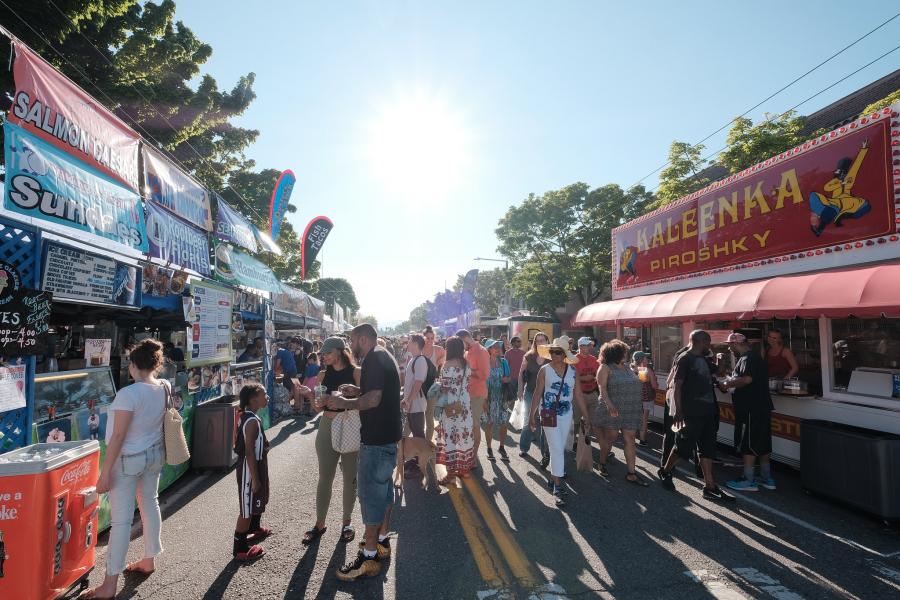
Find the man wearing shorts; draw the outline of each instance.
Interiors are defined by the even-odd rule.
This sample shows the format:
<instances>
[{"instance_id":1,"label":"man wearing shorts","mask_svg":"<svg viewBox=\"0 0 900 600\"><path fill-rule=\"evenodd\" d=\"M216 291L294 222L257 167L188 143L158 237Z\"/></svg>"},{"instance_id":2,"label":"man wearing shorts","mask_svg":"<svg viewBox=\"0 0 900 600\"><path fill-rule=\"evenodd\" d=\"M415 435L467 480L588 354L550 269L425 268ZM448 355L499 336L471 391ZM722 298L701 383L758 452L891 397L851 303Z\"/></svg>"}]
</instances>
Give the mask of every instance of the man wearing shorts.
<instances>
[{"instance_id":1,"label":"man wearing shorts","mask_svg":"<svg viewBox=\"0 0 900 600\"><path fill-rule=\"evenodd\" d=\"M705 499L719 501L734 501L735 497L720 489L716 484L713 475L713 462L716 452L716 435L718 427L718 405L712 378L717 368L707 356L711 343L710 335L704 330L696 330L691 333L689 350L681 355L676 365L674 379L675 383L673 397L675 408L673 419L674 426L677 431L674 448L667 458L666 463L657 473L663 485L670 490L675 490L672 472L680 458L690 459L694 448L698 450L705 484L702 495Z\"/></svg>"},{"instance_id":2,"label":"man wearing shorts","mask_svg":"<svg viewBox=\"0 0 900 600\"><path fill-rule=\"evenodd\" d=\"M473 422L474 442L474 455L477 456L481 440L481 418L485 402L487 398L487 379L490 373L490 360L488 352L482 345L475 340L470 332L464 329L457 332L456 336L462 339L466 348L466 359L469 369L469 387L470 403Z\"/></svg>"},{"instance_id":3,"label":"man wearing shorts","mask_svg":"<svg viewBox=\"0 0 900 600\"><path fill-rule=\"evenodd\" d=\"M388 536L391 508L394 500L393 473L397 459L397 444L402 436L400 406L401 386L397 364L391 354L377 343L377 332L371 324L361 324L352 330L350 336L351 350L361 365L360 389L350 385L341 386L342 396L331 396L327 402L328 408L335 410L342 409L359 410L361 423L361 445L358 459L357 486L365 532L364 541L356 559L337 570L337 578L346 581L352 581L358 578L376 576L381 572L380 560L390 557L391 550ZM346 396L356 396L360 397L352 399Z\"/></svg>"}]
</instances>

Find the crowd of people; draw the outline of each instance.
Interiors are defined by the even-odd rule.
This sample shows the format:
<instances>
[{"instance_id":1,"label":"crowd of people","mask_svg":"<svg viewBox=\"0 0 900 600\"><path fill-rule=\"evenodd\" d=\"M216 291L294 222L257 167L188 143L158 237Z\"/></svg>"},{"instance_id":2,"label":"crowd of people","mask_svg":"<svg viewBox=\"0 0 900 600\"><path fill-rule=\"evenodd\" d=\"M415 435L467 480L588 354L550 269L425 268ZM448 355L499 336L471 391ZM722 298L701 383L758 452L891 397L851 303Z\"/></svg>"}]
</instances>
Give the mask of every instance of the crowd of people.
<instances>
[{"instance_id":1,"label":"crowd of people","mask_svg":"<svg viewBox=\"0 0 900 600\"><path fill-rule=\"evenodd\" d=\"M484 439L487 460L511 461L505 445L512 411L526 415L518 440L520 459L528 456L533 442L539 447L539 467L549 470L548 489L557 508L566 506L565 451L595 439L599 446L599 474L609 478L608 462L615 442L622 434L626 469L624 481L643 488L650 483L636 472L636 445L647 444L647 422L658 384L647 354L614 339L596 349L592 337L573 339L536 333L525 351L521 338L479 339L463 328L439 344L432 327L405 337L403 347L379 336L372 325L360 324L346 337L329 337L319 346L294 337L277 349L274 365L298 412L312 410L319 414L315 446L318 464L315 523L303 535L303 545L311 545L325 532L333 484L339 466L342 472L341 542L352 543L357 535L350 520L358 498L364 529L356 558L336 571L337 578L348 581L380 574L382 562L391 556L389 526L395 491L394 469L401 469L404 477L421 477L427 466L412 460L398 465L398 445L407 435L433 444L442 486L476 474L479 446ZM717 485L713 476L719 415L715 389L733 393L735 448L743 457L743 475L726 486L741 491L776 488L770 467L772 406L768 385L769 369L790 372L797 367L775 331L769 333L770 347L761 352L744 333L734 331L726 340L736 362L728 375L722 355L712 356L710 334L700 329L690 334L690 343L676 353L667 378L661 463L657 475L661 486L674 490L674 468L681 459L693 460L704 483L703 498L728 503L736 499ZM169 389L156 375L164 360L160 343L145 339L132 352L130 370L135 383L120 390L110 409L106 457L97 486L98 493L109 491L112 517L105 581L83 595L89 598L112 598L122 571L153 573L155 557L162 551L160 511L156 492L164 459L162 421ZM233 556L238 561L254 561L266 553L259 543L273 532L261 523L269 495L267 456L269 445L256 412L267 405L268 395L261 385L247 385L239 393L240 416L236 446L239 513L234 533ZM125 566L134 499L138 499L143 527L144 559ZM255 343L245 353L255 356Z\"/></svg>"}]
</instances>

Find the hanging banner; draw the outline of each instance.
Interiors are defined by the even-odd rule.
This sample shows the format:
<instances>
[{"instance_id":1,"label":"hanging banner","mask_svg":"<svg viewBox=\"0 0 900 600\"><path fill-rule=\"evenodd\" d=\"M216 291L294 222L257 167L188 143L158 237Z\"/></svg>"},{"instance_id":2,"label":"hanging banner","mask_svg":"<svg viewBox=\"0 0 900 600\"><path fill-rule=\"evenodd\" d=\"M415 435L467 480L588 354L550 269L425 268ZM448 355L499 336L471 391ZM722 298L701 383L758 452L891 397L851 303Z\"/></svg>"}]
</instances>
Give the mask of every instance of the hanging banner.
<instances>
[{"instance_id":1,"label":"hanging banner","mask_svg":"<svg viewBox=\"0 0 900 600\"><path fill-rule=\"evenodd\" d=\"M281 224L290 202L290 198L296 179L291 170L285 170L279 177L273 190L270 205L269 217L270 225L269 235L273 241L277 240Z\"/></svg>"},{"instance_id":2,"label":"hanging banner","mask_svg":"<svg viewBox=\"0 0 900 600\"><path fill-rule=\"evenodd\" d=\"M65 299L123 306L137 306L139 302L137 268L106 257L53 243L46 243L42 276L42 289L53 293L55 299Z\"/></svg>"},{"instance_id":3,"label":"hanging banner","mask_svg":"<svg viewBox=\"0 0 900 600\"><path fill-rule=\"evenodd\" d=\"M311 268L315 259L322 247L333 226L332 222L328 217L320 216L313 219L307 226L303 235L302 242L301 279L305 279L306 272Z\"/></svg>"},{"instance_id":4,"label":"hanging banner","mask_svg":"<svg viewBox=\"0 0 900 600\"><path fill-rule=\"evenodd\" d=\"M283 252L267 233L261 231L255 226L251 224L255 238L259 247L259 250L264 250L280 256Z\"/></svg>"},{"instance_id":5,"label":"hanging banner","mask_svg":"<svg viewBox=\"0 0 900 600\"><path fill-rule=\"evenodd\" d=\"M273 296L275 309L303 316L307 315L309 311L308 294L302 291L284 284L281 284L281 291Z\"/></svg>"},{"instance_id":6,"label":"hanging banner","mask_svg":"<svg viewBox=\"0 0 900 600\"><path fill-rule=\"evenodd\" d=\"M146 191L149 200L206 231L210 231L212 227L211 211L208 193L202 186L166 159L144 145L142 150Z\"/></svg>"},{"instance_id":7,"label":"hanging banner","mask_svg":"<svg viewBox=\"0 0 900 600\"><path fill-rule=\"evenodd\" d=\"M133 191L138 191L138 157L139 135L100 103L42 59L21 42L14 40L12 44L15 57L13 71L16 89L9 115L9 121L20 126L65 154L70 155L94 169L126 185Z\"/></svg>"},{"instance_id":8,"label":"hanging banner","mask_svg":"<svg viewBox=\"0 0 900 600\"><path fill-rule=\"evenodd\" d=\"M204 281L197 281L192 283L191 289L193 298L194 310L188 335L191 350L186 363L188 367L199 366L232 360L232 336L231 323L233 303L233 290Z\"/></svg>"},{"instance_id":9,"label":"hanging banner","mask_svg":"<svg viewBox=\"0 0 900 600\"><path fill-rule=\"evenodd\" d=\"M309 306L307 316L321 320L325 317L325 302L321 300L308 295L307 299Z\"/></svg>"},{"instance_id":10,"label":"hanging banner","mask_svg":"<svg viewBox=\"0 0 900 600\"><path fill-rule=\"evenodd\" d=\"M221 243L216 246L215 253L215 259L214 278L220 281L234 285L238 284L260 290L276 293L281 292L281 285L276 276L267 266L250 256L232 248L227 243Z\"/></svg>"},{"instance_id":11,"label":"hanging banner","mask_svg":"<svg viewBox=\"0 0 900 600\"><path fill-rule=\"evenodd\" d=\"M147 202L146 207L147 218L146 222L149 244L149 255L195 271L206 276L210 275L209 247L207 234L183 221L152 203Z\"/></svg>"},{"instance_id":12,"label":"hanging banner","mask_svg":"<svg viewBox=\"0 0 900 600\"><path fill-rule=\"evenodd\" d=\"M258 251L257 241L253 225L242 215L229 206L219 195L215 193L217 209L214 233L219 239L239 245L254 253Z\"/></svg>"},{"instance_id":13,"label":"hanging banner","mask_svg":"<svg viewBox=\"0 0 900 600\"><path fill-rule=\"evenodd\" d=\"M477 283L478 269L472 269L465 274L459 298L459 314L463 314L475 309L475 290Z\"/></svg>"},{"instance_id":14,"label":"hanging banner","mask_svg":"<svg viewBox=\"0 0 900 600\"><path fill-rule=\"evenodd\" d=\"M8 123L4 125L6 177L4 206L13 212L87 232L145 252L148 247L143 213L138 195L105 175L73 160L70 156L19 127Z\"/></svg>"}]
</instances>

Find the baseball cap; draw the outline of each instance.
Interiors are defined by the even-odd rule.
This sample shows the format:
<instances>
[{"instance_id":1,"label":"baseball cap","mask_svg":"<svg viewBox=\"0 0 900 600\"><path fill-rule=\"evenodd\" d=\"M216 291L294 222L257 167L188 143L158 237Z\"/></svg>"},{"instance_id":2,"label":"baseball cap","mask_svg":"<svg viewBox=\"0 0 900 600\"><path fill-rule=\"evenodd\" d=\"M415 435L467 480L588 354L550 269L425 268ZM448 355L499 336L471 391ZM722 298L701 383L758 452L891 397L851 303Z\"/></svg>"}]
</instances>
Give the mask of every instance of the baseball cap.
<instances>
[{"instance_id":1,"label":"baseball cap","mask_svg":"<svg viewBox=\"0 0 900 600\"><path fill-rule=\"evenodd\" d=\"M743 333L732 332L727 339L727 343L744 343L747 341L747 337Z\"/></svg>"},{"instance_id":2,"label":"baseball cap","mask_svg":"<svg viewBox=\"0 0 900 600\"><path fill-rule=\"evenodd\" d=\"M336 350L343 351L346 347L343 339L336 337L328 337L323 343L320 349L320 353L327 353Z\"/></svg>"},{"instance_id":3,"label":"baseball cap","mask_svg":"<svg viewBox=\"0 0 900 600\"><path fill-rule=\"evenodd\" d=\"M472 337L471 333L467 330L465 329L461 329L456 332L456 337L461 337L459 338L468 337Z\"/></svg>"},{"instance_id":4,"label":"baseball cap","mask_svg":"<svg viewBox=\"0 0 900 600\"><path fill-rule=\"evenodd\" d=\"M632 355L632 361L636 363L642 360L650 358L650 354L642 351L635 351Z\"/></svg>"},{"instance_id":5,"label":"baseball cap","mask_svg":"<svg viewBox=\"0 0 900 600\"><path fill-rule=\"evenodd\" d=\"M584 336L580 338L579 339L577 343L578 347L585 346L586 346L594 343L592 339L590 337Z\"/></svg>"}]
</instances>

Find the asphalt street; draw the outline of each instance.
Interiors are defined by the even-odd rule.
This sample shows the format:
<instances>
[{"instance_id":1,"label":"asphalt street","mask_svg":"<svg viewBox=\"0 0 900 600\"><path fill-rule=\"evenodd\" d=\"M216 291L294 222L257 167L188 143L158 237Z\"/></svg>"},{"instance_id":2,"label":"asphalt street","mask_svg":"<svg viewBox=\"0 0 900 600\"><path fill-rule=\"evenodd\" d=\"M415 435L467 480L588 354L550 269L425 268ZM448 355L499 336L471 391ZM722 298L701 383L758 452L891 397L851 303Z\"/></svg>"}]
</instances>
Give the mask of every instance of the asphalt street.
<instances>
[{"instance_id":1,"label":"asphalt street","mask_svg":"<svg viewBox=\"0 0 900 600\"><path fill-rule=\"evenodd\" d=\"M231 561L231 542L237 508L235 473L191 473L162 495L164 553L157 562L157 572L146 579L128 576L118 598L191 599L244 598L430 598L500 600L507 598L774 598L781 600L832 598L888 598L900 595L900 535L869 516L802 491L798 474L785 466L776 470L779 490L739 494L736 504L722 505L702 499L701 483L682 471L676 478L676 493L661 488L655 475L658 452L640 448L638 471L651 482L646 489L625 482L625 464L619 460L609 464L610 478L575 470L573 453L567 480L571 493L566 509L555 509L533 447L530 457L520 459L511 444L518 436L508 437L510 464L489 462L482 449L476 477L450 489L408 480L393 513L393 556L377 578L350 583L338 582L333 571L356 554L356 546L340 543L340 476L336 477L328 530L310 549L301 545L302 533L314 523L317 470L314 447L316 421L288 420L269 429L272 499L262 522L276 531L264 544L268 554L250 566ZM106 534L100 539L92 585L99 582L105 563ZM137 518L128 561L141 558L140 526ZM718 466L717 477L720 483L738 474L734 467ZM353 517L361 539L358 503Z\"/></svg>"}]
</instances>

